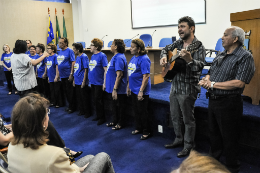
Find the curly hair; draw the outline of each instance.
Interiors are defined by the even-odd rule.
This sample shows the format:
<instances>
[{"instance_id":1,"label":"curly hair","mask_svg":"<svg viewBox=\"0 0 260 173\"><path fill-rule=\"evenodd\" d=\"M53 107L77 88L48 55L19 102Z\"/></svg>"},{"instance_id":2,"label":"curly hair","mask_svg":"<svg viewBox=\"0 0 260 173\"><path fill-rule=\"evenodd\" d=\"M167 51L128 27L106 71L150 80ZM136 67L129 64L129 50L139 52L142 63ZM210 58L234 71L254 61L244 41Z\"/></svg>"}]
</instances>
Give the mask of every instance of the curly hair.
<instances>
[{"instance_id":1,"label":"curly hair","mask_svg":"<svg viewBox=\"0 0 260 173\"><path fill-rule=\"evenodd\" d=\"M96 48L97 46L97 50L100 51L101 51L101 50L103 46L103 41L101 39L95 38L90 42L93 43Z\"/></svg>"},{"instance_id":2,"label":"curly hair","mask_svg":"<svg viewBox=\"0 0 260 173\"><path fill-rule=\"evenodd\" d=\"M80 43L73 43L72 46L74 46L76 50L77 50L81 53L83 53L83 45Z\"/></svg>"},{"instance_id":3,"label":"curly hair","mask_svg":"<svg viewBox=\"0 0 260 173\"><path fill-rule=\"evenodd\" d=\"M144 55L148 53L149 52L145 49L145 45L143 41L144 40L139 39L135 39L131 41L133 42L131 43L134 43L139 50L140 47L140 52L139 53L140 55Z\"/></svg>"},{"instance_id":4,"label":"curly hair","mask_svg":"<svg viewBox=\"0 0 260 173\"><path fill-rule=\"evenodd\" d=\"M56 45L55 45L51 43L50 42L47 46L51 47L51 48L55 54L56 52L57 54L57 49Z\"/></svg>"},{"instance_id":5,"label":"curly hair","mask_svg":"<svg viewBox=\"0 0 260 173\"><path fill-rule=\"evenodd\" d=\"M22 40L18 40L20 39L16 40L15 47L14 46L13 51L16 55L17 54L25 53L27 50L27 45L26 41Z\"/></svg>"},{"instance_id":6,"label":"curly hair","mask_svg":"<svg viewBox=\"0 0 260 173\"><path fill-rule=\"evenodd\" d=\"M39 43L35 46L38 47L42 50L42 54L45 50L45 48L44 44L40 43Z\"/></svg>"},{"instance_id":7,"label":"curly hair","mask_svg":"<svg viewBox=\"0 0 260 173\"><path fill-rule=\"evenodd\" d=\"M193 33L195 33L195 23L193 19L194 18L192 18L188 16L185 16L183 17L178 20L178 24L182 23L183 22L187 22L187 23L189 27L194 26L194 30Z\"/></svg>"},{"instance_id":8,"label":"curly hair","mask_svg":"<svg viewBox=\"0 0 260 173\"><path fill-rule=\"evenodd\" d=\"M125 44L123 40L121 39L114 39L114 41L113 41L115 46L117 46L117 52L120 53L124 53L125 51Z\"/></svg>"},{"instance_id":9,"label":"curly hair","mask_svg":"<svg viewBox=\"0 0 260 173\"><path fill-rule=\"evenodd\" d=\"M44 130L43 123L45 121L46 117L47 110L49 106L49 101L40 95L40 94L31 93L26 96L20 99L15 105L12 111L12 128L14 136L14 137L11 142L13 146L14 145L21 143L24 145L24 148L30 147L32 149L38 149L39 147L40 146L45 144L48 140L48 132Z\"/></svg>"}]
</instances>

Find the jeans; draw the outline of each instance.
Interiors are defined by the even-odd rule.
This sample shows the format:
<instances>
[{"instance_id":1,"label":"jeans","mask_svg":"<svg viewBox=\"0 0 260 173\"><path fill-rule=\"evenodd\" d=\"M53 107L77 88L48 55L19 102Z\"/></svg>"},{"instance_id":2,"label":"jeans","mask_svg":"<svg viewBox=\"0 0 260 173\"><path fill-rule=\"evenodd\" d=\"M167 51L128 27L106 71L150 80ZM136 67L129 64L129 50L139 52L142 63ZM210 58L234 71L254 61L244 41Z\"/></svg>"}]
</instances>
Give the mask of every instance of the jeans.
<instances>
[{"instance_id":1,"label":"jeans","mask_svg":"<svg viewBox=\"0 0 260 173\"><path fill-rule=\"evenodd\" d=\"M112 163L111 159L110 159L109 155L103 152L99 153L96 156L90 155L85 156L76 161L75 163L78 167L82 167L89 163L89 164L83 172L84 173L115 173Z\"/></svg>"}]
</instances>

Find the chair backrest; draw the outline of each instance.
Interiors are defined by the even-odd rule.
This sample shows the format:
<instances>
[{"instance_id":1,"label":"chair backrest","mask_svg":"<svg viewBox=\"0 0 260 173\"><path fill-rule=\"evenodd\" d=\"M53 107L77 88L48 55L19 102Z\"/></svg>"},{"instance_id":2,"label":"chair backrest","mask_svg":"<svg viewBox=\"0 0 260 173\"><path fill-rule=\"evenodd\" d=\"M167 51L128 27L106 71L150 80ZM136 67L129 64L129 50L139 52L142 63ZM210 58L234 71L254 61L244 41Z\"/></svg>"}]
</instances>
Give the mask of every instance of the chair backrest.
<instances>
[{"instance_id":1,"label":"chair backrest","mask_svg":"<svg viewBox=\"0 0 260 173\"><path fill-rule=\"evenodd\" d=\"M124 44L125 42L126 47L131 47L131 44L132 40L130 39L124 39Z\"/></svg>"},{"instance_id":2,"label":"chair backrest","mask_svg":"<svg viewBox=\"0 0 260 173\"><path fill-rule=\"evenodd\" d=\"M140 36L140 40L141 39L144 41L145 47L150 46L152 46L152 38L150 34L143 34Z\"/></svg>"},{"instance_id":3,"label":"chair backrest","mask_svg":"<svg viewBox=\"0 0 260 173\"><path fill-rule=\"evenodd\" d=\"M219 39L218 40L216 44L215 50L219 51L220 52L224 51L225 50L223 46L222 45L222 39L221 38ZM215 52L216 55L218 52Z\"/></svg>"},{"instance_id":4,"label":"chair backrest","mask_svg":"<svg viewBox=\"0 0 260 173\"><path fill-rule=\"evenodd\" d=\"M108 44L108 47L112 47L111 46L113 42L114 41L110 41Z\"/></svg>"},{"instance_id":5,"label":"chair backrest","mask_svg":"<svg viewBox=\"0 0 260 173\"><path fill-rule=\"evenodd\" d=\"M167 45L172 44L172 38L163 38L160 40L159 47L165 47Z\"/></svg>"},{"instance_id":6,"label":"chair backrest","mask_svg":"<svg viewBox=\"0 0 260 173\"><path fill-rule=\"evenodd\" d=\"M85 47L85 42L78 42L76 43L81 43L84 49Z\"/></svg>"}]
</instances>

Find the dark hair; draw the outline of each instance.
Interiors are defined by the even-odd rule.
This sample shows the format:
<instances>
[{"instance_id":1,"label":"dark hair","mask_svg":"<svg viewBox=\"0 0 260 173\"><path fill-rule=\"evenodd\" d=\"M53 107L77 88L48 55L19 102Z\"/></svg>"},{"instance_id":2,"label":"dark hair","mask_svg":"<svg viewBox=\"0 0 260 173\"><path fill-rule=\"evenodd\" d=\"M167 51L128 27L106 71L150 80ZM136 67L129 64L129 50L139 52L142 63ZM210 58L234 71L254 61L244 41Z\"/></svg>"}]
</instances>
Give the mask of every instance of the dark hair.
<instances>
[{"instance_id":1,"label":"dark hair","mask_svg":"<svg viewBox=\"0 0 260 173\"><path fill-rule=\"evenodd\" d=\"M56 52L57 54L57 49L56 45L55 45L51 43L50 42L47 46L51 47L51 48L55 54Z\"/></svg>"},{"instance_id":2,"label":"dark hair","mask_svg":"<svg viewBox=\"0 0 260 173\"><path fill-rule=\"evenodd\" d=\"M39 43L35 46L38 47L42 50L42 54L45 50L45 48L44 44L40 43Z\"/></svg>"},{"instance_id":3,"label":"dark hair","mask_svg":"<svg viewBox=\"0 0 260 173\"><path fill-rule=\"evenodd\" d=\"M68 46L68 39L66 37L62 37L59 39L63 39L65 44L66 44L67 48Z\"/></svg>"},{"instance_id":4,"label":"dark hair","mask_svg":"<svg viewBox=\"0 0 260 173\"><path fill-rule=\"evenodd\" d=\"M73 43L72 46L74 46L76 50L77 50L81 53L83 53L83 47L81 43Z\"/></svg>"},{"instance_id":5,"label":"dark hair","mask_svg":"<svg viewBox=\"0 0 260 173\"><path fill-rule=\"evenodd\" d=\"M18 40L20 39L16 40L15 46L13 50L14 53L17 54L25 53L27 50L27 45L26 41L22 40Z\"/></svg>"},{"instance_id":6,"label":"dark hair","mask_svg":"<svg viewBox=\"0 0 260 173\"><path fill-rule=\"evenodd\" d=\"M183 17L178 20L178 24L182 23L183 22L187 22L187 23L189 27L194 26L194 30L193 33L195 33L195 23L193 19L194 18L192 18L188 16L185 16Z\"/></svg>"},{"instance_id":7,"label":"dark hair","mask_svg":"<svg viewBox=\"0 0 260 173\"><path fill-rule=\"evenodd\" d=\"M32 43L31 40L25 40L28 41L31 43Z\"/></svg>"},{"instance_id":8,"label":"dark hair","mask_svg":"<svg viewBox=\"0 0 260 173\"><path fill-rule=\"evenodd\" d=\"M117 45L117 52L120 53L124 53L125 51L125 44L123 40L121 39L114 39L114 41L113 41L115 45L116 47Z\"/></svg>"},{"instance_id":9,"label":"dark hair","mask_svg":"<svg viewBox=\"0 0 260 173\"><path fill-rule=\"evenodd\" d=\"M20 99L15 105L12 111L12 128L14 136L15 137L11 140L13 146L14 145L21 143L24 145L24 148L30 147L32 149L38 149L39 147L40 146L45 144L48 140L48 132L44 130L43 125L43 123L46 117L47 109L49 105L49 101L43 97L40 96L40 94L30 93L28 95Z\"/></svg>"},{"instance_id":10,"label":"dark hair","mask_svg":"<svg viewBox=\"0 0 260 173\"><path fill-rule=\"evenodd\" d=\"M93 43L96 48L97 46L97 50L100 51L101 51L101 50L103 46L103 41L97 38L95 38L90 42Z\"/></svg>"},{"instance_id":11,"label":"dark hair","mask_svg":"<svg viewBox=\"0 0 260 173\"><path fill-rule=\"evenodd\" d=\"M37 46L33 45L29 47L29 51L32 46L36 51L36 47Z\"/></svg>"},{"instance_id":12,"label":"dark hair","mask_svg":"<svg viewBox=\"0 0 260 173\"><path fill-rule=\"evenodd\" d=\"M148 53L148 52L149 51L145 50L145 45L143 41L144 40L139 39L136 39L132 40L132 44L133 42L139 50L140 47L140 52L139 53L140 55L144 55Z\"/></svg>"}]
</instances>

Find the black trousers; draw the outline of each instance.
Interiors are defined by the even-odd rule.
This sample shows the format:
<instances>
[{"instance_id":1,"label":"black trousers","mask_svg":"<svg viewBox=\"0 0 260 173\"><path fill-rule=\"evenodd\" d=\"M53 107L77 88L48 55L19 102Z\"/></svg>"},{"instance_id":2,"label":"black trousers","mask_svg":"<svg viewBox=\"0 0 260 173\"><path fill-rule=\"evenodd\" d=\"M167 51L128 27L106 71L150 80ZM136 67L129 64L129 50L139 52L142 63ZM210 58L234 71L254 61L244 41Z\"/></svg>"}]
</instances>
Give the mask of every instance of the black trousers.
<instances>
[{"instance_id":1,"label":"black trousers","mask_svg":"<svg viewBox=\"0 0 260 173\"><path fill-rule=\"evenodd\" d=\"M56 82L51 82L49 83L50 89L50 103L56 106L60 106L61 107L65 105L64 95L62 85L60 81Z\"/></svg>"},{"instance_id":2,"label":"black trousers","mask_svg":"<svg viewBox=\"0 0 260 173\"><path fill-rule=\"evenodd\" d=\"M49 99L50 99L50 89L48 81L48 78L42 79L44 78L39 78L38 76L37 80L38 88L37 86L37 91L46 98Z\"/></svg>"},{"instance_id":3,"label":"black trousers","mask_svg":"<svg viewBox=\"0 0 260 173\"><path fill-rule=\"evenodd\" d=\"M219 161L221 155L224 151L226 158L226 165L228 169L232 172L239 172L240 164L238 160L239 152L239 148L238 150L239 145L240 129L241 119L243 111L243 101L241 96L236 96L228 98L227 97L214 100L209 98L209 107L208 112L209 116L208 119L210 135L210 145L211 143L210 155Z\"/></svg>"},{"instance_id":4,"label":"black trousers","mask_svg":"<svg viewBox=\"0 0 260 173\"><path fill-rule=\"evenodd\" d=\"M31 93L36 92L36 89L35 88L31 88L33 89L29 89L24 91L19 91L19 95L21 99L22 98L26 96L27 94Z\"/></svg>"},{"instance_id":5,"label":"black trousers","mask_svg":"<svg viewBox=\"0 0 260 173\"><path fill-rule=\"evenodd\" d=\"M45 130L49 132L49 138L48 136L49 141L46 143L49 145L51 145L63 148L65 147L65 144L63 140L58 133L55 128L51 121L49 120L48 124L48 128Z\"/></svg>"},{"instance_id":6,"label":"black trousers","mask_svg":"<svg viewBox=\"0 0 260 173\"><path fill-rule=\"evenodd\" d=\"M104 107L104 103L103 98L104 92L102 88L104 86L96 85L91 85L91 90L92 96L94 103L95 107L96 115L98 119L105 120Z\"/></svg>"},{"instance_id":7,"label":"black trousers","mask_svg":"<svg viewBox=\"0 0 260 173\"><path fill-rule=\"evenodd\" d=\"M4 71L7 82L9 92L12 92L12 88L13 89L16 91L17 90L14 83L12 71ZM13 81L13 87L12 85L11 81L12 83Z\"/></svg>"},{"instance_id":8,"label":"black trousers","mask_svg":"<svg viewBox=\"0 0 260 173\"><path fill-rule=\"evenodd\" d=\"M76 92L77 104L78 102L80 112L86 116L91 116L91 99L90 90L89 86L85 86L84 88L81 88L81 85L75 85Z\"/></svg>"},{"instance_id":9,"label":"black trousers","mask_svg":"<svg viewBox=\"0 0 260 173\"><path fill-rule=\"evenodd\" d=\"M68 78L62 78L61 80L63 91L67 100L69 104L68 108L71 110L75 111L76 109L76 105L77 105L76 101L75 86L74 88L72 82L69 81Z\"/></svg>"},{"instance_id":10,"label":"black trousers","mask_svg":"<svg viewBox=\"0 0 260 173\"><path fill-rule=\"evenodd\" d=\"M143 133L143 135L148 135L150 132L150 127L148 110L149 96L150 95L143 95L143 98L145 98L141 101L138 100L137 95L132 92L131 92L133 108L134 109L135 125L135 130L142 131Z\"/></svg>"},{"instance_id":11,"label":"black trousers","mask_svg":"<svg viewBox=\"0 0 260 173\"><path fill-rule=\"evenodd\" d=\"M124 126L125 124L125 117L124 113L125 115L126 101L127 97L126 94L117 94L117 100L113 100L112 95L112 93L108 93L108 97L110 101L111 99L112 107L113 121L112 121L114 125L119 124L117 125Z\"/></svg>"}]
</instances>

